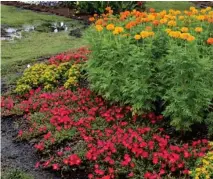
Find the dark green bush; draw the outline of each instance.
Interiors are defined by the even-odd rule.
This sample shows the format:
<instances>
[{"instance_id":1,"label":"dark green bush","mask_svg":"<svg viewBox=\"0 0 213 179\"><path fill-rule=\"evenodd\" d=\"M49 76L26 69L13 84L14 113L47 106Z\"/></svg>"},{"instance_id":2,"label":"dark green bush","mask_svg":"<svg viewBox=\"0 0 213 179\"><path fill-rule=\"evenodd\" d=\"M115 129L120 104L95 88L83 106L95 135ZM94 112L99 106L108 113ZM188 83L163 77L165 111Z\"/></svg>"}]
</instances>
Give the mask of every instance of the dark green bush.
<instances>
[{"instance_id":1,"label":"dark green bush","mask_svg":"<svg viewBox=\"0 0 213 179\"><path fill-rule=\"evenodd\" d=\"M144 3L141 3L141 5L135 1L80 1L76 3L77 9L81 12L93 14L91 13L97 13L99 14L104 13L106 7L111 7L114 11L114 12L118 13L125 10L131 10L137 7L137 8L141 8L144 7Z\"/></svg>"}]
</instances>

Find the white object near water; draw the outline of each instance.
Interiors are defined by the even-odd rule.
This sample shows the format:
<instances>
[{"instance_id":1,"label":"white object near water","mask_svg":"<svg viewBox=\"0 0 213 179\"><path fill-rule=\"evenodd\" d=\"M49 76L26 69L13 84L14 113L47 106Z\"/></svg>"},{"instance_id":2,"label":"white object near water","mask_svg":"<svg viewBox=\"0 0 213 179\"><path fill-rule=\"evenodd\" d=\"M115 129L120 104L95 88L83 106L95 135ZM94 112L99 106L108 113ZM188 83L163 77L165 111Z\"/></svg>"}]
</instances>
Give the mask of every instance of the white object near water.
<instances>
[{"instance_id":1,"label":"white object near water","mask_svg":"<svg viewBox=\"0 0 213 179\"><path fill-rule=\"evenodd\" d=\"M67 31L68 30L68 26L67 28L66 24L64 30Z\"/></svg>"}]
</instances>

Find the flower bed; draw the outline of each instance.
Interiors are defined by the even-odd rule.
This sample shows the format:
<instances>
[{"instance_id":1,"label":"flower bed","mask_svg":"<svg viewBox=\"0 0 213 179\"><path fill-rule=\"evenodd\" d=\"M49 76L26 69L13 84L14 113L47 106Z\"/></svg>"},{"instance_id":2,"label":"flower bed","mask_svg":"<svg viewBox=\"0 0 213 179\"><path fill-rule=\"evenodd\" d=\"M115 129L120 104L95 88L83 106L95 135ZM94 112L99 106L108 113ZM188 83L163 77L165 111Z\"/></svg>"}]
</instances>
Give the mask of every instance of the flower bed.
<instances>
[{"instance_id":1,"label":"flower bed","mask_svg":"<svg viewBox=\"0 0 213 179\"><path fill-rule=\"evenodd\" d=\"M29 128L25 131L20 130L18 136L22 139L27 139L36 138L35 148L43 155L43 160L37 163L35 167L51 168L54 170L60 170L67 171L80 166L89 170L88 178L115 178L125 176L136 178L142 176L145 178L159 178L170 175L176 177L185 177L189 172L189 170L198 157L202 157L210 148L207 140L198 140L191 143L179 144L173 144L174 140L170 140L170 137L163 132L163 129L157 126L164 119L161 115L157 116L153 113L145 114L140 116L131 114L131 107L125 106L111 105L107 102L87 89L78 88L76 92L61 88L51 93L43 92L39 89L35 90L31 90L29 95L26 100L22 100L16 104L12 111L18 114L25 114Z\"/></svg>"},{"instance_id":2,"label":"flower bed","mask_svg":"<svg viewBox=\"0 0 213 179\"><path fill-rule=\"evenodd\" d=\"M174 101L181 106L184 98L189 108L193 107L194 113L198 115L200 108L207 107L211 98L209 76L209 72L212 68L209 57L210 44L201 44L198 49L202 51L203 56L198 59L194 50L192 54L189 48L196 48L198 45L192 35L188 36L190 45L181 39L175 39L165 32L160 32L152 26L157 32L146 30L137 35L131 30L132 35L121 36L126 30L123 26L126 18L134 18L140 12L134 11L125 14L124 21L118 21L119 26L113 24L103 25L97 24L91 31L92 35L96 36L95 41L90 44L96 47L91 53L92 59L87 60L89 53L88 49L81 49L70 54L63 54L50 58L47 63L39 63L25 70L24 75L17 81L16 95L8 97L1 97L2 116L11 115L23 115L26 120L26 128L20 130L17 137L22 140L34 140L34 146L42 157L34 166L62 172L60 174L70 173L74 170L82 170L87 174L89 179L138 178L152 179L167 178L187 178L191 176L196 179L200 177L213 178L211 163L213 147L206 138L182 142L174 137L170 137L162 126L167 121L162 114L152 112L152 105L157 101L161 109L165 107L158 98L169 89L163 99L167 99L167 109L171 109L171 105L178 110L174 112L174 116L182 108L173 104L169 95L172 90L177 91L174 80L178 85L182 84L182 90L179 94L180 101ZM88 71L88 75L94 89L105 94L104 98L88 88L83 88L79 83L80 78L85 77L85 60ZM175 54L168 56L170 46L166 43L171 43L178 52L184 45L186 49L174 58ZM187 78L177 77L182 73L190 77L201 86L199 92L194 84L189 84ZM196 104L188 104L185 96L180 96L186 91L194 97ZM132 104L134 96L136 101L145 102L143 111L138 111L142 104ZM173 77L164 83L160 80L156 83L155 79L165 78L162 74ZM148 16L152 18L160 14L152 12ZM126 104L121 103L120 97L127 99ZM181 114L185 118L188 111L184 109ZM189 124L195 122L189 118L184 123ZM209 32L202 35L201 39L209 36ZM106 97L112 97L114 101L107 101ZM116 85L124 90L122 95ZM172 36L179 34L172 29ZM155 91L154 85L159 85L159 89ZM102 83L107 77L109 81L106 83ZM188 27L184 27L181 31L186 31ZM196 74L188 72L191 71L196 70ZM128 86L122 86L124 81ZM203 28L207 28L204 21ZM169 13L177 13L175 10ZM190 65L190 71L186 70ZM184 122L177 119L176 122ZM202 30L198 27L196 31ZM149 23L154 23L152 19ZM200 96L204 98L200 101ZM131 73L126 74L129 70Z\"/></svg>"}]
</instances>

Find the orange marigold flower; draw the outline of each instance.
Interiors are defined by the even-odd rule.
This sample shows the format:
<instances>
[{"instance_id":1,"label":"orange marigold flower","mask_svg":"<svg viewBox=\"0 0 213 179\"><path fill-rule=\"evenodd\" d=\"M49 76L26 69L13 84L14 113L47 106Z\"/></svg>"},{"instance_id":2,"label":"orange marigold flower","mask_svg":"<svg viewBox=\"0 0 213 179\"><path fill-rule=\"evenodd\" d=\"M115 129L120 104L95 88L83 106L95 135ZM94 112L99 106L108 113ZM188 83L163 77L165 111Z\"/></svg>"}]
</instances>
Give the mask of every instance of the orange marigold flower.
<instances>
[{"instance_id":1,"label":"orange marigold flower","mask_svg":"<svg viewBox=\"0 0 213 179\"><path fill-rule=\"evenodd\" d=\"M102 20L104 19L99 19L94 23L97 25L102 25L104 21Z\"/></svg>"},{"instance_id":2,"label":"orange marigold flower","mask_svg":"<svg viewBox=\"0 0 213 179\"><path fill-rule=\"evenodd\" d=\"M128 23L127 23L125 27L126 29L130 29L136 25L136 23L132 21Z\"/></svg>"},{"instance_id":3,"label":"orange marigold flower","mask_svg":"<svg viewBox=\"0 0 213 179\"><path fill-rule=\"evenodd\" d=\"M209 23L213 23L213 18L209 18L208 21Z\"/></svg>"},{"instance_id":4,"label":"orange marigold flower","mask_svg":"<svg viewBox=\"0 0 213 179\"><path fill-rule=\"evenodd\" d=\"M89 20L91 22L95 21L95 18L94 17L90 17Z\"/></svg>"},{"instance_id":5,"label":"orange marigold flower","mask_svg":"<svg viewBox=\"0 0 213 179\"><path fill-rule=\"evenodd\" d=\"M154 8L150 8L149 11L149 12L154 13L155 11L155 9Z\"/></svg>"},{"instance_id":6,"label":"orange marigold flower","mask_svg":"<svg viewBox=\"0 0 213 179\"><path fill-rule=\"evenodd\" d=\"M152 23L154 24L152 25L158 26L159 25L159 21L158 20L154 20Z\"/></svg>"},{"instance_id":7,"label":"orange marigold flower","mask_svg":"<svg viewBox=\"0 0 213 179\"><path fill-rule=\"evenodd\" d=\"M208 38L207 43L211 45L213 45L213 38Z\"/></svg>"},{"instance_id":8,"label":"orange marigold flower","mask_svg":"<svg viewBox=\"0 0 213 179\"><path fill-rule=\"evenodd\" d=\"M201 32L204 30L200 27L196 27L195 30L195 31L200 33Z\"/></svg>"},{"instance_id":9,"label":"orange marigold flower","mask_svg":"<svg viewBox=\"0 0 213 179\"><path fill-rule=\"evenodd\" d=\"M107 30L114 30L115 27L114 24L108 24L106 27Z\"/></svg>"},{"instance_id":10,"label":"orange marigold flower","mask_svg":"<svg viewBox=\"0 0 213 179\"><path fill-rule=\"evenodd\" d=\"M141 39L141 36L137 34L138 35L136 35L133 37L137 40Z\"/></svg>"},{"instance_id":11,"label":"orange marigold flower","mask_svg":"<svg viewBox=\"0 0 213 179\"><path fill-rule=\"evenodd\" d=\"M113 14L113 10L109 10L109 14Z\"/></svg>"},{"instance_id":12,"label":"orange marigold flower","mask_svg":"<svg viewBox=\"0 0 213 179\"><path fill-rule=\"evenodd\" d=\"M105 9L106 11L110 11L111 9L111 7L106 7Z\"/></svg>"},{"instance_id":13,"label":"orange marigold flower","mask_svg":"<svg viewBox=\"0 0 213 179\"><path fill-rule=\"evenodd\" d=\"M98 32L99 30L99 32L103 30L103 27L100 25L96 25L95 27Z\"/></svg>"},{"instance_id":14,"label":"orange marigold flower","mask_svg":"<svg viewBox=\"0 0 213 179\"><path fill-rule=\"evenodd\" d=\"M145 30L150 31L152 30L152 27L150 26L146 26Z\"/></svg>"},{"instance_id":15,"label":"orange marigold flower","mask_svg":"<svg viewBox=\"0 0 213 179\"><path fill-rule=\"evenodd\" d=\"M185 32L184 33L188 32L189 29L186 27L182 27L181 30L181 32Z\"/></svg>"}]
</instances>

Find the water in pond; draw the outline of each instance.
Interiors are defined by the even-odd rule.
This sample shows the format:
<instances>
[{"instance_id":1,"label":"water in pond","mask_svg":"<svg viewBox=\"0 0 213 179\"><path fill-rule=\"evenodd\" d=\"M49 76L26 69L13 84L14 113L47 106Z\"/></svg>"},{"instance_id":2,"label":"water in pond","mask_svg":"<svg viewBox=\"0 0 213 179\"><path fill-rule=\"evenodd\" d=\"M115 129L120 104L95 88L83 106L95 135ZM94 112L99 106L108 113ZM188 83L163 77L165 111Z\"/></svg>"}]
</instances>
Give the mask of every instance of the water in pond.
<instances>
[{"instance_id":1,"label":"water in pond","mask_svg":"<svg viewBox=\"0 0 213 179\"><path fill-rule=\"evenodd\" d=\"M55 22L53 23L49 22L45 22L45 23L38 25L23 25L23 26L19 28L15 28L3 26L1 28L1 40L10 40L21 39L22 37L22 32L28 32L35 31L48 33L50 32L57 33L61 31L68 32L70 36L81 37L81 30L82 30L87 26L84 24L79 23L77 27L76 26L76 25L71 22Z\"/></svg>"}]
</instances>

